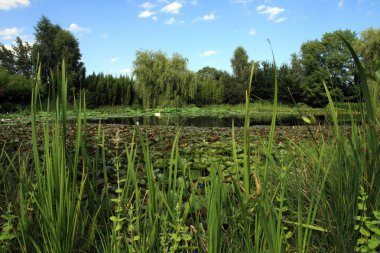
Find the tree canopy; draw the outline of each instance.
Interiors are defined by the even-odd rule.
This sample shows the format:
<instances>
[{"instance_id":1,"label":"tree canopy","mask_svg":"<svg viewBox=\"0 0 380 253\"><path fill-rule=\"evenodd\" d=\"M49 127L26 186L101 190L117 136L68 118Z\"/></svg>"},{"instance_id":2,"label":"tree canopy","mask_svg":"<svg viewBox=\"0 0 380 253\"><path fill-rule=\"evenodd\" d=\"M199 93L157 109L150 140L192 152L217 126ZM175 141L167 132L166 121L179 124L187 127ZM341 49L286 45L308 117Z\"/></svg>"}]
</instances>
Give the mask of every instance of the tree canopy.
<instances>
[{"instance_id":1,"label":"tree canopy","mask_svg":"<svg viewBox=\"0 0 380 253\"><path fill-rule=\"evenodd\" d=\"M70 32L51 22L46 16L42 16L35 27L35 43L31 45L17 37L12 47L0 44L0 104L5 103L23 104L29 99L35 73L37 60L41 65L41 78L52 98L54 96L62 60L66 60L66 71L68 75L70 94L74 94L83 88L87 93L87 101L91 107L106 105L127 105L140 106L145 109L157 107L182 106L189 104L199 105L228 103L232 104L243 103L249 82L251 65L255 63L255 70L250 97L254 100L269 101L273 100L274 66L270 61L251 61L244 47L238 46L232 53L231 62L231 73L207 65L196 72L189 70L187 58L177 53L168 57L163 51L137 50L133 64L133 75L116 77L109 74L94 73L86 77L78 40ZM349 30L339 30L323 34L321 38L304 42L297 53L291 55L289 64L283 64L278 67L279 100L283 103L304 103L311 106L320 107L328 103L322 83L326 83L334 101L360 102L359 79L351 54L339 36L343 37L354 46L365 66L370 78L369 83L373 94L378 95L380 78L380 29L369 28L358 34Z\"/></svg>"},{"instance_id":2,"label":"tree canopy","mask_svg":"<svg viewBox=\"0 0 380 253\"><path fill-rule=\"evenodd\" d=\"M134 74L136 78L135 85L136 92L141 100L144 109L160 106L173 105L178 106L182 103L184 103L189 99L193 98L196 88L196 78L195 74L187 69L188 60L177 53L173 54L172 58L168 58L165 53L158 51L137 51L134 63Z\"/></svg>"},{"instance_id":3,"label":"tree canopy","mask_svg":"<svg viewBox=\"0 0 380 253\"><path fill-rule=\"evenodd\" d=\"M69 74L68 78L69 88L74 91L80 89L81 83L85 77L85 68L83 62L81 62L81 55L78 41L70 32L63 29L58 25L52 23L47 17L42 16L35 28L35 43L33 47L33 59L39 59L39 63L41 64L41 80L47 84L51 90L54 82L51 78L60 70L61 66L62 60L66 60L66 69Z\"/></svg>"}]
</instances>

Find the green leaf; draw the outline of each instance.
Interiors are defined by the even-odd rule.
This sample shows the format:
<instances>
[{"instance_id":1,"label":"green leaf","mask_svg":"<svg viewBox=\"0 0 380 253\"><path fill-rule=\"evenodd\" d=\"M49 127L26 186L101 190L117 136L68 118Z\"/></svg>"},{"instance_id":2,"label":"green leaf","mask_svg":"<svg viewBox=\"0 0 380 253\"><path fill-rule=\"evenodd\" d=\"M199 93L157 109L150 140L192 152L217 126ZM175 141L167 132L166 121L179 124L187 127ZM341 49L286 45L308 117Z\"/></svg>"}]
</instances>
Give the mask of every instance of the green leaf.
<instances>
[{"instance_id":1,"label":"green leaf","mask_svg":"<svg viewBox=\"0 0 380 253\"><path fill-rule=\"evenodd\" d=\"M362 227L360 228L360 232L363 236L370 237L371 235L371 233L366 229Z\"/></svg>"},{"instance_id":2,"label":"green leaf","mask_svg":"<svg viewBox=\"0 0 380 253\"><path fill-rule=\"evenodd\" d=\"M363 211L367 210L367 209L366 205L362 203L358 203L358 209Z\"/></svg>"},{"instance_id":3,"label":"green leaf","mask_svg":"<svg viewBox=\"0 0 380 253\"><path fill-rule=\"evenodd\" d=\"M376 79L380 81L380 70L377 70L375 73Z\"/></svg>"},{"instance_id":4,"label":"green leaf","mask_svg":"<svg viewBox=\"0 0 380 253\"><path fill-rule=\"evenodd\" d=\"M366 224L367 228L373 232L378 235L380 235L380 233L379 222L377 221L368 221L364 224Z\"/></svg>"},{"instance_id":5,"label":"green leaf","mask_svg":"<svg viewBox=\"0 0 380 253\"><path fill-rule=\"evenodd\" d=\"M136 241L140 240L140 236L137 235L133 237L133 240Z\"/></svg>"},{"instance_id":6,"label":"green leaf","mask_svg":"<svg viewBox=\"0 0 380 253\"><path fill-rule=\"evenodd\" d=\"M370 240L369 241L368 245L369 249L376 249L380 244L380 240L370 238L372 239Z\"/></svg>"},{"instance_id":7,"label":"green leaf","mask_svg":"<svg viewBox=\"0 0 380 253\"><path fill-rule=\"evenodd\" d=\"M192 239L192 236L187 234L186 234L182 236L182 239L186 241L188 241Z\"/></svg>"},{"instance_id":8,"label":"green leaf","mask_svg":"<svg viewBox=\"0 0 380 253\"><path fill-rule=\"evenodd\" d=\"M376 219L379 220L380 220L380 211L374 211L373 213Z\"/></svg>"},{"instance_id":9,"label":"green leaf","mask_svg":"<svg viewBox=\"0 0 380 253\"><path fill-rule=\"evenodd\" d=\"M177 242L181 241L181 236L180 238L177 234L173 233L172 232L171 237L172 239Z\"/></svg>"},{"instance_id":10,"label":"green leaf","mask_svg":"<svg viewBox=\"0 0 380 253\"><path fill-rule=\"evenodd\" d=\"M118 198L113 198L112 197L111 202L119 203L122 201Z\"/></svg>"},{"instance_id":11,"label":"green leaf","mask_svg":"<svg viewBox=\"0 0 380 253\"><path fill-rule=\"evenodd\" d=\"M120 222L126 219L127 218L118 218L115 216L111 216L110 219L112 222Z\"/></svg>"},{"instance_id":12,"label":"green leaf","mask_svg":"<svg viewBox=\"0 0 380 253\"><path fill-rule=\"evenodd\" d=\"M280 208L276 208L277 211L282 212L286 212L290 209L286 206L283 206L280 211Z\"/></svg>"},{"instance_id":13,"label":"green leaf","mask_svg":"<svg viewBox=\"0 0 380 253\"><path fill-rule=\"evenodd\" d=\"M120 223L118 223L115 228L116 233L117 231L121 230L122 226Z\"/></svg>"},{"instance_id":14,"label":"green leaf","mask_svg":"<svg viewBox=\"0 0 380 253\"><path fill-rule=\"evenodd\" d=\"M3 233L1 234L0 235L0 241L12 240L12 239L16 238L16 235L13 234Z\"/></svg>"},{"instance_id":15,"label":"green leaf","mask_svg":"<svg viewBox=\"0 0 380 253\"><path fill-rule=\"evenodd\" d=\"M124 191L121 189L116 189L115 192L118 193L122 193Z\"/></svg>"},{"instance_id":16,"label":"green leaf","mask_svg":"<svg viewBox=\"0 0 380 253\"><path fill-rule=\"evenodd\" d=\"M285 239L289 239L293 236L293 232L289 231L290 232L287 232L285 236L287 238Z\"/></svg>"},{"instance_id":17,"label":"green leaf","mask_svg":"<svg viewBox=\"0 0 380 253\"><path fill-rule=\"evenodd\" d=\"M302 115L302 120L306 123L308 124L312 124L312 122L310 118L303 116Z\"/></svg>"}]
</instances>

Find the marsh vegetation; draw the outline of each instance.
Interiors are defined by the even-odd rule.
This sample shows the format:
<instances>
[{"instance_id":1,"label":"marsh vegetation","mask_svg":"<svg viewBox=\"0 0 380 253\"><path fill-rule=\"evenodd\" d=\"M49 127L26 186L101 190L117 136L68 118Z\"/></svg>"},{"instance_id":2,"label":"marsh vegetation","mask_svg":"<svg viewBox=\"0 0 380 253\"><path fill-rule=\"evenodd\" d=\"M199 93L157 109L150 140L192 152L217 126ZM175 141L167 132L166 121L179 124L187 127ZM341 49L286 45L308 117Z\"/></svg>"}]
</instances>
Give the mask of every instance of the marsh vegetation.
<instances>
[{"instance_id":1,"label":"marsh vegetation","mask_svg":"<svg viewBox=\"0 0 380 253\"><path fill-rule=\"evenodd\" d=\"M379 82L379 72L364 66L342 33L337 39L351 55L358 77L357 86L348 88L358 89L356 109L347 102L344 112L350 119L348 124L341 124L339 114L343 111L335 106L334 100L339 92L320 79L327 106L320 110L329 119L322 124L313 118L312 108L297 104L291 109L279 106L279 100L283 94L279 85L279 73L274 61L271 70L273 103L266 105L270 114L270 123L265 127L251 126L252 90L255 86L255 63L242 75L250 81L240 83L245 97L243 107L226 105L228 112L233 108L245 118L240 128L232 118L230 127L201 127L134 124L130 125L110 123L102 120L102 113L92 112L86 109L87 99L96 97L81 91L69 96L70 67L63 61L56 69L54 77L45 75L43 65L37 65L31 97L30 115L0 125L1 146L0 157L0 251L5 252L257 252L378 252L380 248L380 181L379 124L376 104L377 98L376 86L368 85ZM173 114L180 110L182 101L195 98L190 87L177 84L193 78L187 74L174 79L136 74L136 83L143 85L129 91L142 89L136 99L142 103L140 107L123 113L150 114L158 113L153 107L172 103ZM282 112L291 110L306 125L276 126ZM183 59L175 54L164 66L170 66L178 61L186 73ZM163 57L160 53L143 52L138 54L138 59L152 59L151 55ZM47 99L45 78L51 78L52 91ZM154 93L156 86L161 84L160 92ZM167 67L171 72L182 73Z\"/></svg>"}]
</instances>

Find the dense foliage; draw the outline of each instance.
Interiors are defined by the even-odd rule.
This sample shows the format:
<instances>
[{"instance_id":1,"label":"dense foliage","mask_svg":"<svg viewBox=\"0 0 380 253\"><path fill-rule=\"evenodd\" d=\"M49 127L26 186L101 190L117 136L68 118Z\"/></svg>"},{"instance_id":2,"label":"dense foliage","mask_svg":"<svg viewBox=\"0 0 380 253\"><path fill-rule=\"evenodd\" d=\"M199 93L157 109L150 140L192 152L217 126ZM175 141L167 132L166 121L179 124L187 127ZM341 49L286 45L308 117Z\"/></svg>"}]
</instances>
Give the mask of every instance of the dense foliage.
<instances>
[{"instance_id":1,"label":"dense foliage","mask_svg":"<svg viewBox=\"0 0 380 253\"><path fill-rule=\"evenodd\" d=\"M115 77L111 75L97 74L93 73L87 77L84 85L87 99L87 104L89 108L108 105L131 105L134 97L133 84L132 80L127 76Z\"/></svg>"},{"instance_id":2,"label":"dense foliage","mask_svg":"<svg viewBox=\"0 0 380 253\"><path fill-rule=\"evenodd\" d=\"M48 86L53 97L56 91L60 87L54 87L55 82L54 77L57 73L57 72L61 67L62 60L66 60L66 68L69 74L68 79L69 90L72 92L79 91L81 84L85 77L85 68L83 62L81 62L81 55L78 41L69 31L62 29L59 25L53 24L51 22L47 17L43 16L40 20L35 28L35 42L32 53L34 59L39 59L39 63L41 63L41 78Z\"/></svg>"},{"instance_id":3,"label":"dense foliage","mask_svg":"<svg viewBox=\"0 0 380 253\"><path fill-rule=\"evenodd\" d=\"M7 112L10 107L14 108L18 105L26 105L29 100L32 80L35 73L37 60L41 63L41 78L46 88L42 95L55 97L58 83L55 76L59 76L58 70L65 58L68 77L69 99L81 89L85 89L89 106L94 107L108 105L133 105L144 109L159 107L179 107L190 104L201 106L209 104L234 104L243 103L249 79L251 65L255 64L255 73L250 96L252 100L273 101L273 64L267 61L255 62L249 58L246 50L240 46L236 48L231 57L231 73L207 66L195 72L188 69L188 60L176 52L170 58L163 51L136 51L132 76L112 76L101 73L85 76L85 68L83 64L78 41L70 32L51 22L47 17L43 16L35 27L35 44L31 45L17 38L13 46L9 47L0 44L0 66L1 72L0 95L0 104L6 103L2 110ZM302 103L315 107L323 107L328 103L322 83L326 84L334 100L340 102L358 102L361 98L359 86L360 79L354 67L354 62L347 48L343 46L339 36L343 37L353 45L363 60L368 71L370 87L375 100L378 100L378 82L375 77L380 67L380 29L369 28L359 35L349 30L341 30L325 33L322 38L305 42L300 46L300 52L291 55L289 64L283 64L278 67L279 103Z\"/></svg>"}]
</instances>

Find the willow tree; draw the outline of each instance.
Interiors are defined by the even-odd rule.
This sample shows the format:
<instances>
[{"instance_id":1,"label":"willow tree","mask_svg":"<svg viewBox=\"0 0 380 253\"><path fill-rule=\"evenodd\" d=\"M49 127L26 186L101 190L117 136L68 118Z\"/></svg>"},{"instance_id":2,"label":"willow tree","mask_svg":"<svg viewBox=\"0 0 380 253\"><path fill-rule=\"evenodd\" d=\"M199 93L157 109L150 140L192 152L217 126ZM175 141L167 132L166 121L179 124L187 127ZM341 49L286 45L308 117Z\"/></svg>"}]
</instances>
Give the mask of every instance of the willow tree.
<instances>
[{"instance_id":1,"label":"willow tree","mask_svg":"<svg viewBox=\"0 0 380 253\"><path fill-rule=\"evenodd\" d=\"M172 58L168 58L162 51L137 51L134 63L134 74L136 78L134 85L137 96L141 99L144 109L167 105L176 106L182 105L190 98L194 97L196 88L195 75L187 69L187 59L178 54L173 54Z\"/></svg>"}]
</instances>

